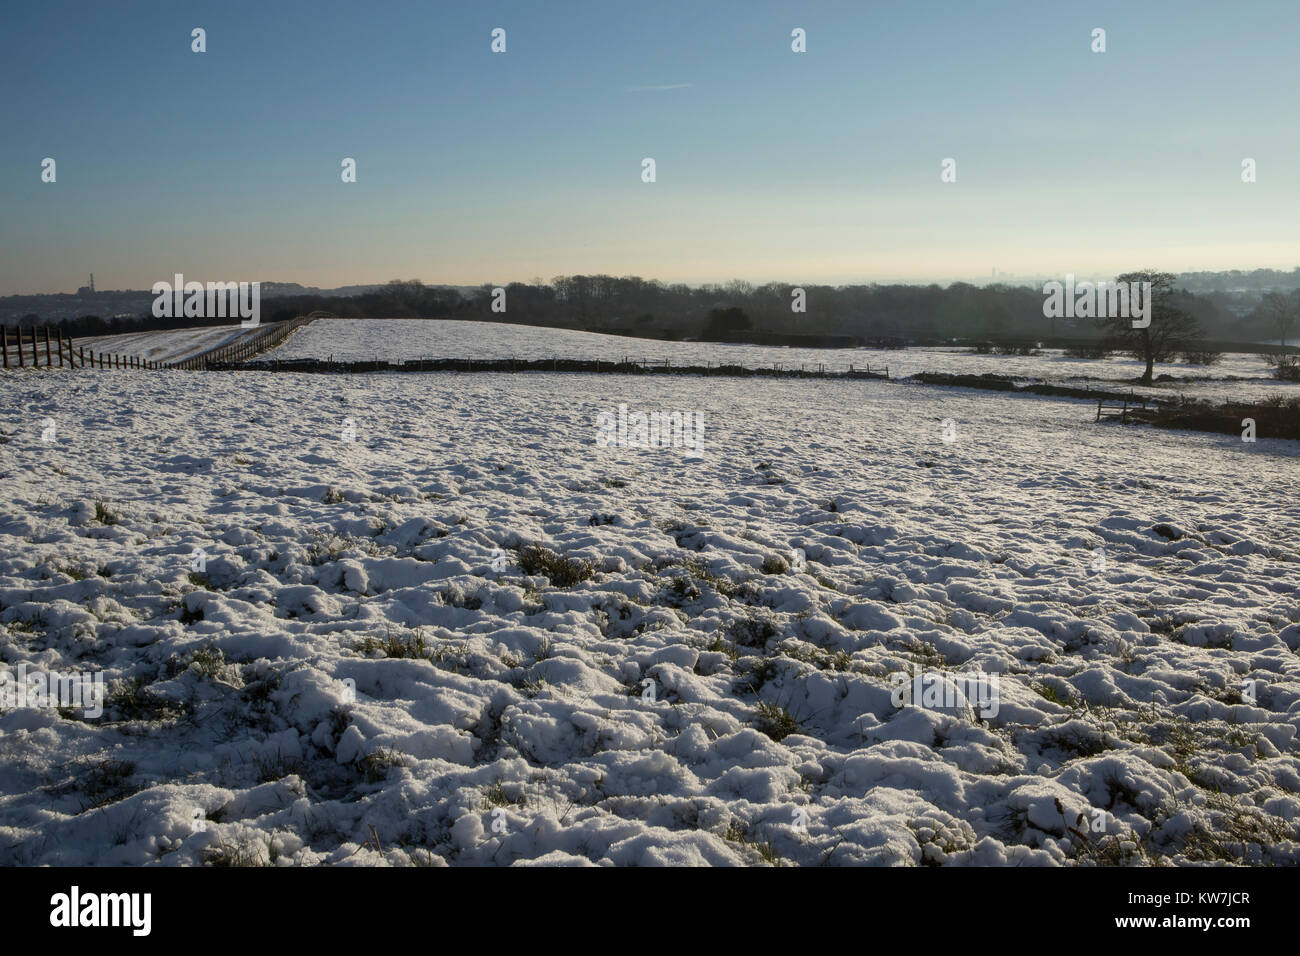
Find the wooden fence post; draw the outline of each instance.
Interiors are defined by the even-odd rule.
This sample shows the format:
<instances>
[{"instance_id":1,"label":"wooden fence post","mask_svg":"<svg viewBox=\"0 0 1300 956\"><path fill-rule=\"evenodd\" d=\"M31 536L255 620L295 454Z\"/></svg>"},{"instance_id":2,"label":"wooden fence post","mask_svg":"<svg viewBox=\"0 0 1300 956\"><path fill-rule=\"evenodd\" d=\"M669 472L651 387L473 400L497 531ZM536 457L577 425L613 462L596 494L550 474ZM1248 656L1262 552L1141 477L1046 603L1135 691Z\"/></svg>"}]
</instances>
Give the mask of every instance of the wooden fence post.
<instances>
[{"instance_id":1,"label":"wooden fence post","mask_svg":"<svg viewBox=\"0 0 1300 956\"><path fill-rule=\"evenodd\" d=\"M23 345L22 338L22 327L20 324L17 328L18 363L18 367L23 367L24 363Z\"/></svg>"},{"instance_id":2,"label":"wooden fence post","mask_svg":"<svg viewBox=\"0 0 1300 956\"><path fill-rule=\"evenodd\" d=\"M8 368L8 351L7 330L7 326L0 325L0 344L3 348L3 364L4 368Z\"/></svg>"},{"instance_id":3,"label":"wooden fence post","mask_svg":"<svg viewBox=\"0 0 1300 956\"><path fill-rule=\"evenodd\" d=\"M79 357L80 365L83 369L85 366L85 352L84 347L79 347Z\"/></svg>"},{"instance_id":4,"label":"wooden fence post","mask_svg":"<svg viewBox=\"0 0 1300 956\"><path fill-rule=\"evenodd\" d=\"M44 340L46 360L46 367L52 367L51 354L51 348L49 327L47 324L44 328Z\"/></svg>"}]
</instances>

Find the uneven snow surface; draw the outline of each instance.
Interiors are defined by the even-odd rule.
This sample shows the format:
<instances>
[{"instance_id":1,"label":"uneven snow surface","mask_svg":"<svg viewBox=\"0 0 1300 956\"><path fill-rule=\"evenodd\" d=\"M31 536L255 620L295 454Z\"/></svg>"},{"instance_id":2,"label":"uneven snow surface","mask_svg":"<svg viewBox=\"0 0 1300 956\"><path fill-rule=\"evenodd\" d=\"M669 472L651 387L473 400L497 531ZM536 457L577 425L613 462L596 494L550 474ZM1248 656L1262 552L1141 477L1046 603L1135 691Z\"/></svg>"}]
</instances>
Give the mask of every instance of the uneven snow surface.
<instances>
[{"instance_id":1,"label":"uneven snow surface","mask_svg":"<svg viewBox=\"0 0 1300 956\"><path fill-rule=\"evenodd\" d=\"M870 381L775 381L563 375L324 375L13 370L0 374L0 650L9 669L106 672L110 695L103 718L26 706L0 712L0 864L392 863L737 864L1051 864L1172 861L1300 862L1300 466L1300 444L1092 423L1094 404ZM594 417L625 402L630 410L703 413L703 449L598 447ZM967 706L894 706L890 673L997 674L997 714ZM549 574L520 567L533 543L551 550ZM319 321L291 338L283 355L336 327Z\"/></svg>"}]
</instances>

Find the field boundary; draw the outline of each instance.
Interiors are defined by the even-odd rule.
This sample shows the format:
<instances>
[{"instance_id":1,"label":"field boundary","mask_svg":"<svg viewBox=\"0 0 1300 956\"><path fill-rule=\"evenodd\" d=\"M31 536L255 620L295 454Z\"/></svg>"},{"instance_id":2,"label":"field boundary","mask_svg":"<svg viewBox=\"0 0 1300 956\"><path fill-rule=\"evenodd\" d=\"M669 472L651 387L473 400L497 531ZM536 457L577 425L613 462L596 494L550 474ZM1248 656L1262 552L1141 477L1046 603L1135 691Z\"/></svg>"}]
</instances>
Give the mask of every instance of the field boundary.
<instances>
[{"instance_id":1,"label":"field boundary","mask_svg":"<svg viewBox=\"0 0 1300 956\"><path fill-rule=\"evenodd\" d=\"M167 369L200 370L217 366L224 368L238 368L241 362L278 346L296 330L321 316L314 315L268 325L259 333L217 346L181 360L161 362L134 355L91 350L75 345L73 339L64 336L61 329L44 326L16 327L0 326L0 369L15 368L91 368L105 370L154 370Z\"/></svg>"},{"instance_id":2,"label":"field boundary","mask_svg":"<svg viewBox=\"0 0 1300 956\"><path fill-rule=\"evenodd\" d=\"M310 323L320 316L314 314L270 325L262 332L202 352L178 361L166 363L161 367L182 370L196 370L244 368L246 361L283 343L294 331Z\"/></svg>"},{"instance_id":3,"label":"field boundary","mask_svg":"<svg viewBox=\"0 0 1300 956\"><path fill-rule=\"evenodd\" d=\"M505 373L529 372L646 375L680 375L783 378L870 379L889 380L888 367L852 366L837 370L820 363L812 367L803 364L797 368L776 363L771 368L721 364L691 365L674 365L668 360L629 360L615 361L568 359L443 359L410 359L399 364L380 361L341 362L312 359L274 359L208 364L210 370L257 370L277 372L335 373L424 372Z\"/></svg>"},{"instance_id":4,"label":"field boundary","mask_svg":"<svg viewBox=\"0 0 1300 956\"><path fill-rule=\"evenodd\" d=\"M43 338L38 335L38 327L30 326L26 330L20 325L14 329L15 337L11 342L9 326L0 326L0 368L50 368L54 367L116 369L161 369L161 364L138 356L94 351L75 346L72 339L64 336L61 329L54 329L52 335L50 326L42 326ZM41 361L42 353L45 361Z\"/></svg>"}]
</instances>

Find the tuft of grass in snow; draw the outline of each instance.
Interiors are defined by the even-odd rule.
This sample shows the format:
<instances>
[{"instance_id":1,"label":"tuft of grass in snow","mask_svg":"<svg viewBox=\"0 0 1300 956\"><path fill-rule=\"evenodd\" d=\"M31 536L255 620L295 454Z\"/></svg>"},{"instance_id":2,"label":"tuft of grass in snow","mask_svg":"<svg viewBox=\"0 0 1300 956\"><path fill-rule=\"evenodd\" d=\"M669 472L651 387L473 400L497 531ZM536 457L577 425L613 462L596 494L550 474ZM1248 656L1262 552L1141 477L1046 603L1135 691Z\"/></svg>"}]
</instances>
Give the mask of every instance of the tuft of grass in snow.
<instances>
[{"instance_id":1,"label":"tuft of grass in snow","mask_svg":"<svg viewBox=\"0 0 1300 956\"><path fill-rule=\"evenodd\" d=\"M756 726L758 730L770 737L774 742L779 742L792 734L799 732L800 728L797 722L786 707L776 705L762 700L757 706Z\"/></svg>"},{"instance_id":2,"label":"tuft of grass in snow","mask_svg":"<svg viewBox=\"0 0 1300 956\"><path fill-rule=\"evenodd\" d=\"M386 780L392 768L405 765L401 752L391 748L379 748L358 761L358 767L366 781L370 783L380 783Z\"/></svg>"},{"instance_id":3,"label":"tuft of grass in snow","mask_svg":"<svg viewBox=\"0 0 1300 956\"><path fill-rule=\"evenodd\" d=\"M729 598L734 597L740 587L730 578L712 573L701 559L689 555L681 563L693 578L711 587L724 597Z\"/></svg>"},{"instance_id":4,"label":"tuft of grass in snow","mask_svg":"<svg viewBox=\"0 0 1300 956\"><path fill-rule=\"evenodd\" d=\"M720 634L716 634L711 642L706 646L706 650L725 654L730 660L734 661L738 659L740 655L738 650L735 644L724 639Z\"/></svg>"},{"instance_id":5,"label":"tuft of grass in snow","mask_svg":"<svg viewBox=\"0 0 1300 956\"><path fill-rule=\"evenodd\" d=\"M95 501L95 519L104 525L116 525L119 521L119 516L102 500Z\"/></svg>"},{"instance_id":6,"label":"tuft of grass in snow","mask_svg":"<svg viewBox=\"0 0 1300 956\"><path fill-rule=\"evenodd\" d=\"M80 778L79 788L90 801L86 809L98 808L118 801L142 788L129 784L129 778L134 774L136 767L135 762L109 759L93 764Z\"/></svg>"},{"instance_id":7,"label":"tuft of grass in snow","mask_svg":"<svg viewBox=\"0 0 1300 956\"><path fill-rule=\"evenodd\" d=\"M210 679L216 679L224 675L226 662L223 652L214 645L207 645L193 652L189 668Z\"/></svg>"},{"instance_id":8,"label":"tuft of grass in snow","mask_svg":"<svg viewBox=\"0 0 1300 956\"><path fill-rule=\"evenodd\" d=\"M792 639L781 644L779 650L783 656L812 665L821 670L847 671L851 669L853 661L853 655L845 650L829 652L797 640Z\"/></svg>"},{"instance_id":9,"label":"tuft of grass in snow","mask_svg":"<svg viewBox=\"0 0 1300 956\"><path fill-rule=\"evenodd\" d=\"M60 572L76 581L85 580L89 575L82 566L75 565L70 564L65 566L56 568Z\"/></svg>"},{"instance_id":10,"label":"tuft of grass in snow","mask_svg":"<svg viewBox=\"0 0 1300 956\"><path fill-rule=\"evenodd\" d=\"M222 840L201 850L201 859L204 864L214 867L261 867L273 865L269 858L263 856L261 845L248 841L242 841L237 844ZM268 848L272 847L268 840Z\"/></svg>"},{"instance_id":11,"label":"tuft of grass in snow","mask_svg":"<svg viewBox=\"0 0 1300 956\"><path fill-rule=\"evenodd\" d=\"M1062 696L1055 687L1047 684L1037 684L1033 688L1039 695L1050 702L1064 706L1070 706L1071 702Z\"/></svg>"},{"instance_id":12,"label":"tuft of grass in snow","mask_svg":"<svg viewBox=\"0 0 1300 956\"><path fill-rule=\"evenodd\" d=\"M594 566L588 561L564 557L542 546L530 545L520 549L518 563L525 573L531 575L540 574L548 578L554 587L569 587L591 578L595 572Z\"/></svg>"},{"instance_id":13,"label":"tuft of grass in snow","mask_svg":"<svg viewBox=\"0 0 1300 956\"><path fill-rule=\"evenodd\" d=\"M115 682L111 687L105 702L105 714L115 714L122 720L132 721L139 720L147 721L166 720L182 716L188 711L185 706L164 699L150 693L144 681L138 678Z\"/></svg>"},{"instance_id":14,"label":"tuft of grass in snow","mask_svg":"<svg viewBox=\"0 0 1300 956\"><path fill-rule=\"evenodd\" d=\"M759 858L765 863L772 866L783 866L783 860L769 841L760 842L749 838L746 830L738 821L732 820L723 836L727 841L739 844L743 847L756 852Z\"/></svg>"},{"instance_id":15,"label":"tuft of grass in snow","mask_svg":"<svg viewBox=\"0 0 1300 956\"><path fill-rule=\"evenodd\" d=\"M387 658L429 658L429 649L422 630L416 629L408 640L400 635L395 636L390 632L383 638L368 636L363 637L354 644L354 649L367 658L377 651L382 651Z\"/></svg>"},{"instance_id":16,"label":"tuft of grass in snow","mask_svg":"<svg viewBox=\"0 0 1300 956\"><path fill-rule=\"evenodd\" d=\"M765 645L767 641L777 633L777 629L771 618L758 612L749 612L746 616L733 621L728 630L728 634L737 645L748 647L760 647Z\"/></svg>"},{"instance_id":17,"label":"tuft of grass in snow","mask_svg":"<svg viewBox=\"0 0 1300 956\"><path fill-rule=\"evenodd\" d=\"M522 793L515 797L511 797L507 792L500 781L483 791L481 805L483 809L508 806L525 806L527 802L526 798Z\"/></svg>"},{"instance_id":18,"label":"tuft of grass in snow","mask_svg":"<svg viewBox=\"0 0 1300 956\"><path fill-rule=\"evenodd\" d=\"M300 776L305 770L304 766L299 760L286 758L277 752L275 755L267 757L257 756L254 761L258 771L257 778L259 783L266 783L278 781L291 776Z\"/></svg>"}]
</instances>

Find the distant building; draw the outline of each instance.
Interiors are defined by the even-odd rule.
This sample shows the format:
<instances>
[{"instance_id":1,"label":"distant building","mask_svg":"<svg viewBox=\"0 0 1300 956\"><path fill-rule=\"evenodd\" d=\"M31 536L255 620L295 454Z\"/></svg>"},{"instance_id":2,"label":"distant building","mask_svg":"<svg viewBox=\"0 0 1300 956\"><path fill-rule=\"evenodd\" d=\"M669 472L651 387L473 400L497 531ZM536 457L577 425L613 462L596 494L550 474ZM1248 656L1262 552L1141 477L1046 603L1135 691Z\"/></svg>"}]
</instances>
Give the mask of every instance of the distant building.
<instances>
[{"instance_id":1,"label":"distant building","mask_svg":"<svg viewBox=\"0 0 1300 956\"><path fill-rule=\"evenodd\" d=\"M83 296L92 295L95 293L93 272L92 274L91 272L88 286L79 287L77 291L77 296Z\"/></svg>"}]
</instances>

